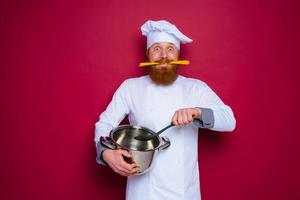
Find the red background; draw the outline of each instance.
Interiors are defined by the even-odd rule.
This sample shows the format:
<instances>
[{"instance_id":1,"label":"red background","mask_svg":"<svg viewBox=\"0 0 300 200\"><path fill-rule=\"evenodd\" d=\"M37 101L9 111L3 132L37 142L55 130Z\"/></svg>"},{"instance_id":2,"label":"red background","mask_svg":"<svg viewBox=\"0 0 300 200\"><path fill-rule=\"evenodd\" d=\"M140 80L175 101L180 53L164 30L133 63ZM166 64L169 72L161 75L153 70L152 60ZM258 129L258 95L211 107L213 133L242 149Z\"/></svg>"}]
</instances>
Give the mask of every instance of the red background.
<instances>
[{"instance_id":1,"label":"red background","mask_svg":"<svg viewBox=\"0 0 300 200\"><path fill-rule=\"evenodd\" d=\"M199 153L202 196L204 200L221 200L300 199L299 184L300 175L299 146L300 133L296 125L299 123L299 92L297 85L299 81L299 50L299 5L290 0L272 0L260 1L256 0L168 1L103 1L12 1L1 1L1 59L0 70L1 84L0 189L0 199L97 199L116 200L125 198L125 178L117 176L109 169L96 164L93 138L94 124L109 102L114 91L124 79L141 75L146 73L136 65L144 59L145 41L140 32L140 26L148 19L167 19L174 23L187 35L195 41L182 47L182 57L191 61L191 66L182 67L180 72L184 75L200 79L208 83L226 103L233 108L237 121L237 127L233 134L220 134L210 131L200 132Z\"/></svg>"}]
</instances>

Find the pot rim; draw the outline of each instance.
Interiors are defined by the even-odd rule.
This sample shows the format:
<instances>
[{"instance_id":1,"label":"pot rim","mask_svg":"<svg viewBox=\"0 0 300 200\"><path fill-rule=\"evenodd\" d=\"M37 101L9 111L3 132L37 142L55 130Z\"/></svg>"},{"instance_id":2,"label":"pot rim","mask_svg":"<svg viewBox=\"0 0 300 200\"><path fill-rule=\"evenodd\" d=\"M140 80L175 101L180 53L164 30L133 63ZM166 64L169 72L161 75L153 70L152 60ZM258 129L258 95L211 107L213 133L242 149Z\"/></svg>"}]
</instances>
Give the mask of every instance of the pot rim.
<instances>
[{"instance_id":1,"label":"pot rim","mask_svg":"<svg viewBox=\"0 0 300 200\"><path fill-rule=\"evenodd\" d=\"M154 151L158 149L161 145L162 140L160 136L156 136L155 139L156 137L159 141L159 145L156 145L158 146L152 149L142 150L137 150L125 147L126 146L121 145L114 140L113 135L113 134L119 130L127 128L137 129L141 129L151 133L151 134L155 134L155 132L148 128L141 126L136 125L132 125L126 124L128 125L121 125L113 129L110 133L110 137L114 143L123 149L129 150L132 151L138 151L143 152Z\"/></svg>"}]
</instances>

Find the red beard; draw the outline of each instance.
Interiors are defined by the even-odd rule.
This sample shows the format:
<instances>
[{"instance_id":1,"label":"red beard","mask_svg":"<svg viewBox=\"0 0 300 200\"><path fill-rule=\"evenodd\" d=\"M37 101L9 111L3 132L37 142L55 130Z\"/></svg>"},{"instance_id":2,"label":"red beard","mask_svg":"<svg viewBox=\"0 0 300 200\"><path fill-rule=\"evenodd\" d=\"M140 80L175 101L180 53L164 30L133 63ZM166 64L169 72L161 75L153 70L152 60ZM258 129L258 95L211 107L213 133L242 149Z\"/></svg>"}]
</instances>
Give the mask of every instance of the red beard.
<instances>
[{"instance_id":1,"label":"red beard","mask_svg":"<svg viewBox=\"0 0 300 200\"><path fill-rule=\"evenodd\" d=\"M176 79L178 75L177 70L178 72L178 65L172 65L172 67L168 68L158 68L155 66L150 66L148 69L148 73L153 82L157 83L155 84L168 85L174 82Z\"/></svg>"}]
</instances>

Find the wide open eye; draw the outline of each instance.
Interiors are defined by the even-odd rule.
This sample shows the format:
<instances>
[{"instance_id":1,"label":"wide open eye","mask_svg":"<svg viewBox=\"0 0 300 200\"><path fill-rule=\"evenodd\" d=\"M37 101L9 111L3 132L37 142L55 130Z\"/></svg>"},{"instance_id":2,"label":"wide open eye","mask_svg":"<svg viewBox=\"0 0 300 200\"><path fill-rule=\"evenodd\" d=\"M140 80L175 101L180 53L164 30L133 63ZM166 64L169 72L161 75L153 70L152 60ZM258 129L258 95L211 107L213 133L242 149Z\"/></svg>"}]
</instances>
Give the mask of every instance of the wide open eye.
<instances>
[{"instance_id":1,"label":"wide open eye","mask_svg":"<svg viewBox=\"0 0 300 200\"><path fill-rule=\"evenodd\" d=\"M175 50L174 47L168 47L168 49L166 49L170 52L173 52Z\"/></svg>"},{"instance_id":2,"label":"wide open eye","mask_svg":"<svg viewBox=\"0 0 300 200\"><path fill-rule=\"evenodd\" d=\"M160 51L160 47L157 46L153 48L153 51L158 52L156 51Z\"/></svg>"}]
</instances>

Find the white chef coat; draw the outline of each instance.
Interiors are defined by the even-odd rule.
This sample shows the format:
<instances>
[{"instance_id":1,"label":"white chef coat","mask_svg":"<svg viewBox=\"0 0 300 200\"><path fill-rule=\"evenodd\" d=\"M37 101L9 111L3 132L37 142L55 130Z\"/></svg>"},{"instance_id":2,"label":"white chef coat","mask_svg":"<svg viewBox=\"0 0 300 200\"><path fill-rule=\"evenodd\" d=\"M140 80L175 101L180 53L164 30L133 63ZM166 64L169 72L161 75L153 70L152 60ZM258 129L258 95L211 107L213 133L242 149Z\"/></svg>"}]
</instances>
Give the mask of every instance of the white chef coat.
<instances>
[{"instance_id":1,"label":"white chef coat","mask_svg":"<svg viewBox=\"0 0 300 200\"><path fill-rule=\"evenodd\" d=\"M148 75L137 78L128 79L124 81L115 93L112 100L106 110L100 116L100 120L96 123L95 136L95 142L98 143L100 136L108 136L110 131L117 126L127 114L130 124L146 127L154 131L157 131L170 124L172 117L177 109L186 108L199 107L212 109L214 117L214 126L210 129L220 131L232 131L235 127L235 119L231 108L223 103L219 97L203 82L199 80L178 76L175 82L168 86L156 85ZM126 200L197 200L201 199L200 192L198 162L198 127L193 124L190 124L183 127L172 127L161 134L161 136L166 136L171 140L171 145L167 148L158 152L154 158L151 170L144 174L136 176L131 176L127 178Z\"/></svg>"}]
</instances>

